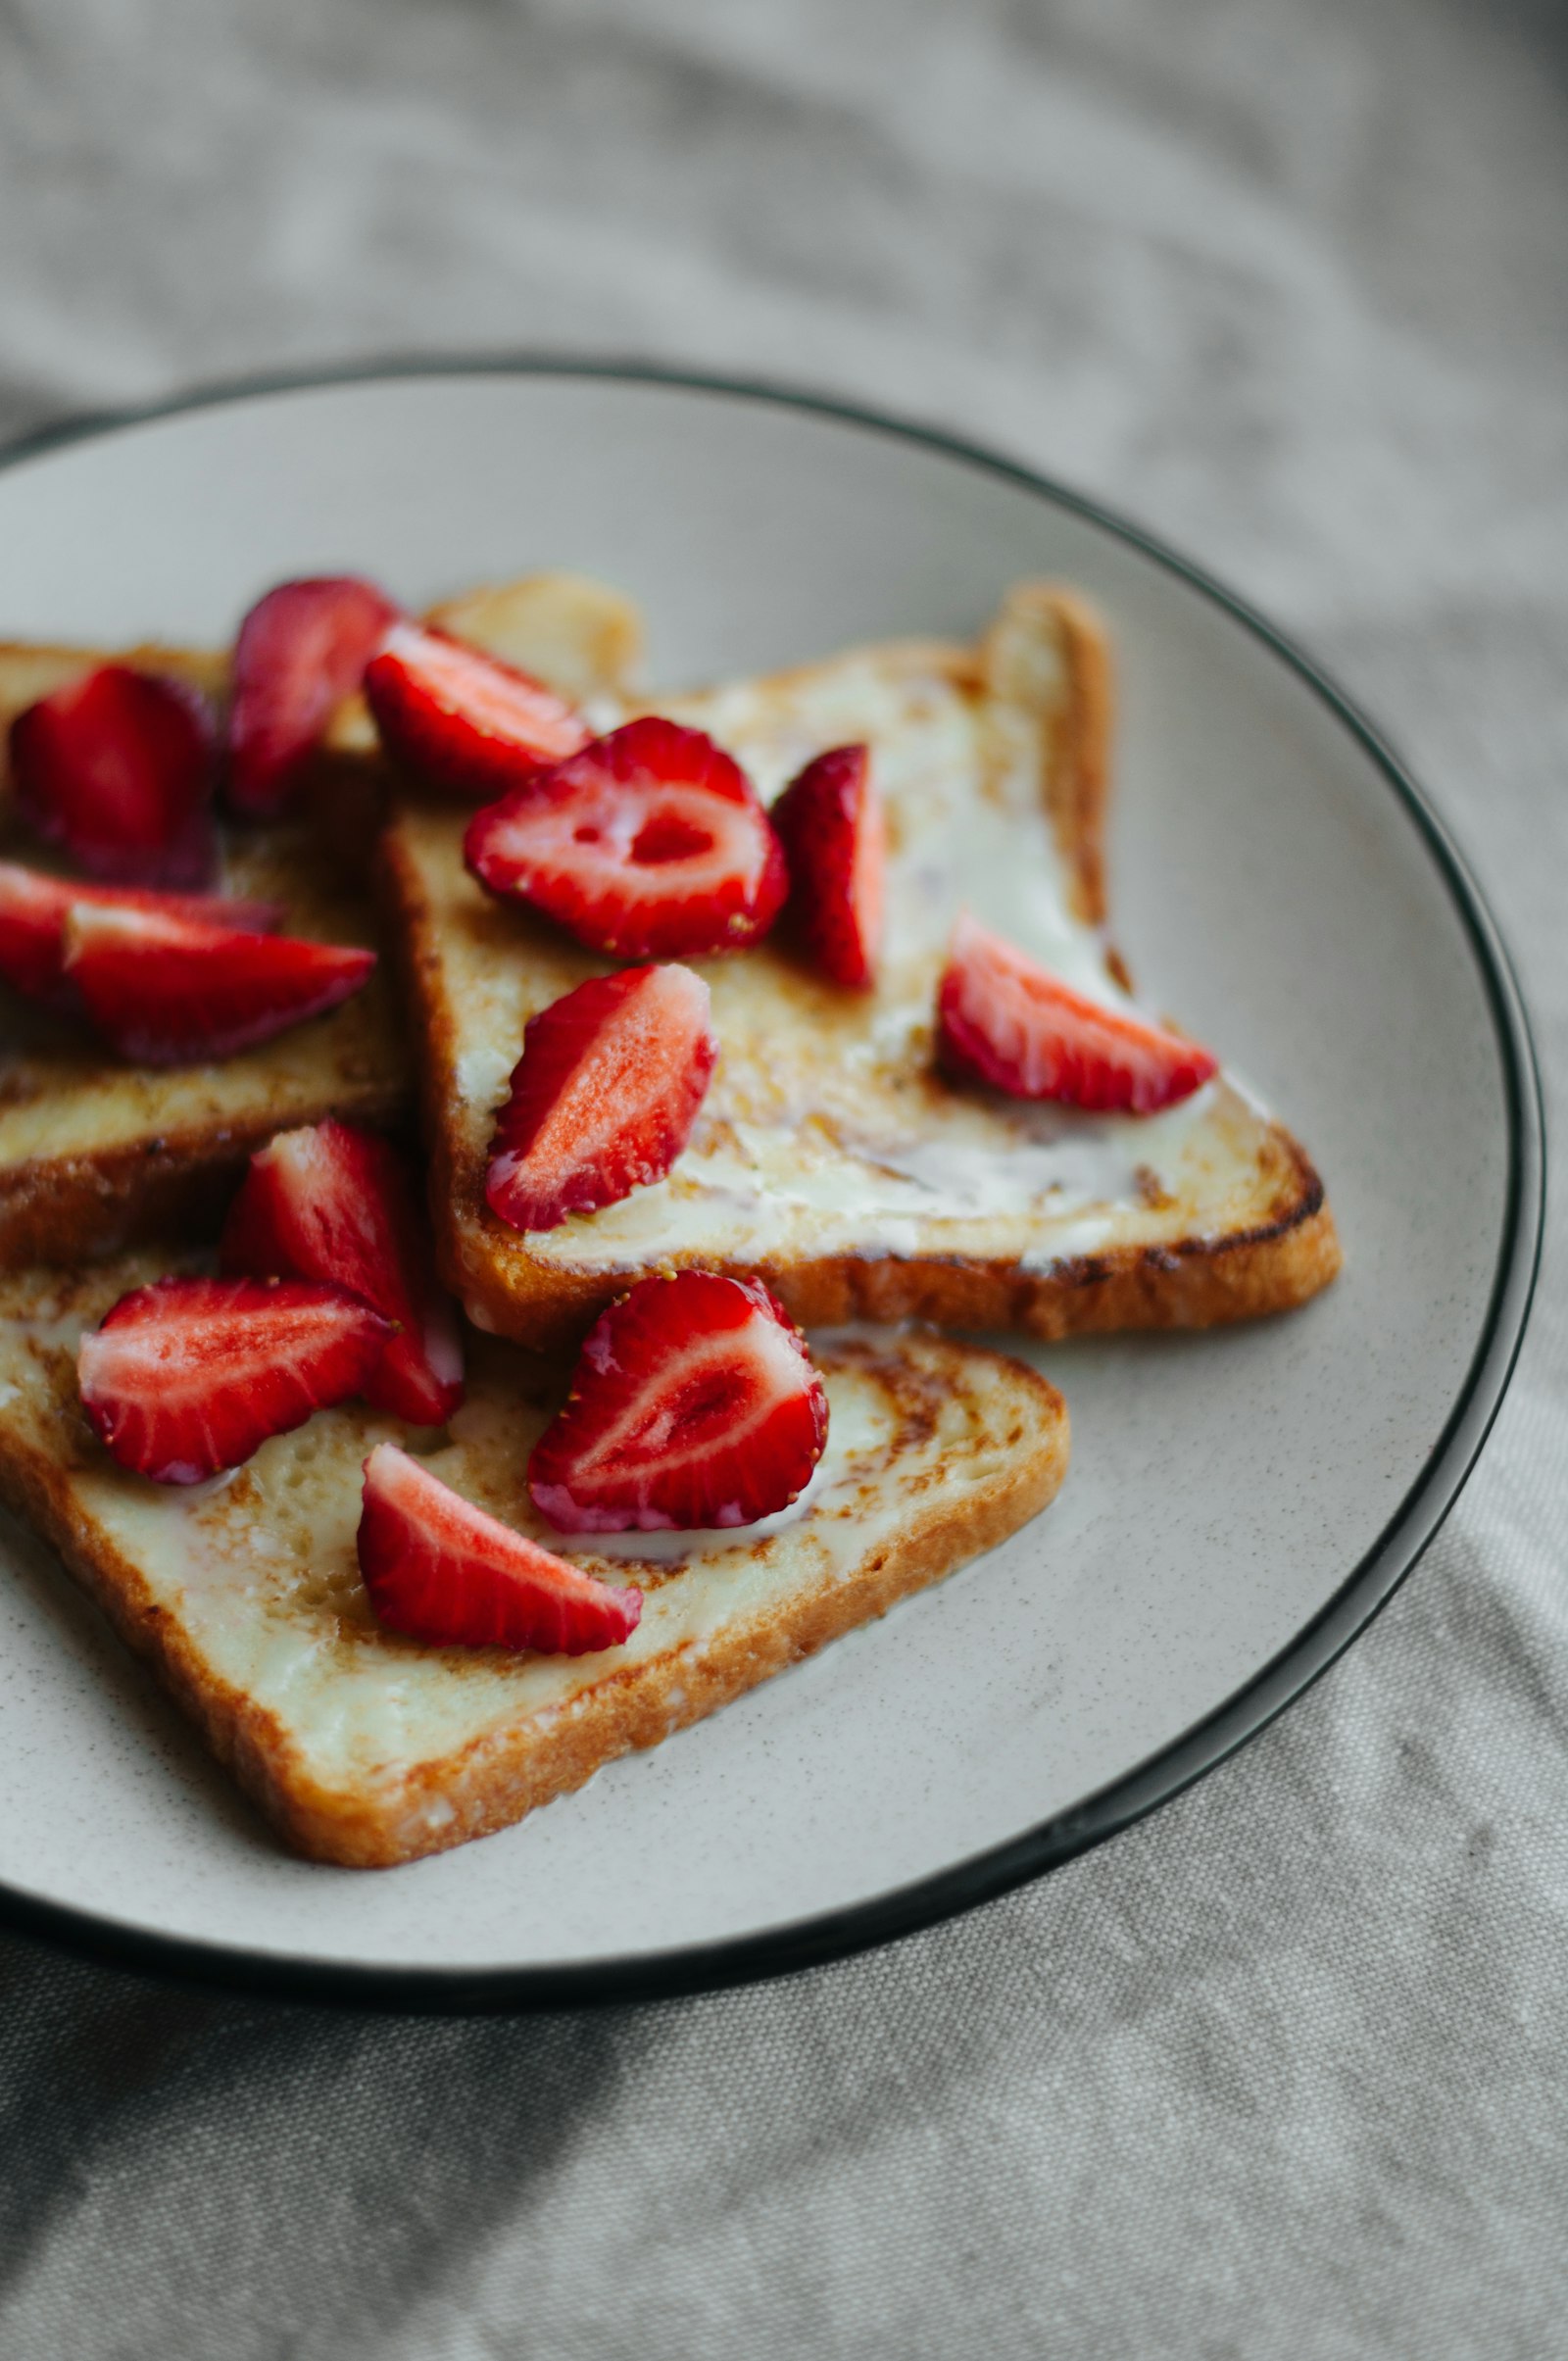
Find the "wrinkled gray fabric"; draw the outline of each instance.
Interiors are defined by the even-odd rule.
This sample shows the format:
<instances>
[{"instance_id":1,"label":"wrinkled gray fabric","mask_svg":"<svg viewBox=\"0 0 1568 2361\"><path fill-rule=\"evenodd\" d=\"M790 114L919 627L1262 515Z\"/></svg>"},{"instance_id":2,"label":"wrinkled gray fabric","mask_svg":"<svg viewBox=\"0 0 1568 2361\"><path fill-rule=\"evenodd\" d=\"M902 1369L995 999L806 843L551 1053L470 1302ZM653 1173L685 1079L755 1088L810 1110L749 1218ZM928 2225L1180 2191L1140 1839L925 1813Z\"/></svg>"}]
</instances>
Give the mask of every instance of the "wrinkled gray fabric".
<instances>
[{"instance_id":1,"label":"wrinkled gray fabric","mask_svg":"<svg viewBox=\"0 0 1568 2361\"><path fill-rule=\"evenodd\" d=\"M540 345L780 373L958 425L1101 494L1193 550L1319 650L1406 749L1470 850L1520 959L1556 1100L1568 1062L1568 24L1549 0L4 0L0 34L0 425L160 395L200 377L390 352ZM660 2006L480 2022L379 2019L171 1991L3 1942L0 2350L13 2355L407 2358L1098 2355L1544 2357L1568 2346L1568 1272L1553 1238L1532 1336L1494 1439L1447 1529L1379 1624L1285 1720L1173 1807L1049 1881L892 1949L777 1985Z\"/></svg>"}]
</instances>

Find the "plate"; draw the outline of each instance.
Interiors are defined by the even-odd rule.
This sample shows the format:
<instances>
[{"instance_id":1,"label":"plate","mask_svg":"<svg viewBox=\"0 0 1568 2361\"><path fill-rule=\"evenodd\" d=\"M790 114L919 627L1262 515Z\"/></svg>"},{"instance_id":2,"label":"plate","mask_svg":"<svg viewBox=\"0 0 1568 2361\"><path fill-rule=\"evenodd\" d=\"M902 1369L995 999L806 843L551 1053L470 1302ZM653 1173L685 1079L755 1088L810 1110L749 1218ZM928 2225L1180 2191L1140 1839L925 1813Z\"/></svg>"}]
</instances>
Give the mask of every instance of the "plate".
<instances>
[{"instance_id":1,"label":"plate","mask_svg":"<svg viewBox=\"0 0 1568 2361\"><path fill-rule=\"evenodd\" d=\"M1170 1795L1262 1725L1348 1643L1411 1566L1454 1498L1500 1401L1527 1312L1543 1213L1540 1096L1518 991L1482 900L1428 804L1367 726L1300 655L1195 568L1065 491L956 442L788 393L629 370L506 363L239 389L23 446L0 472L0 634L105 642L224 639L259 587L287 574L362 568L417 605L471 582L563 566L616 582L641 601L651 624L650 678L671 682L775 667L881 634L971 634L1011 579L1046 572L1081 584L1108 613L1118 647L1123 708L1111 851L1113 923L1153 1005L1172 1008L1277 1107L1321 1163L1347 1249L1341 1282L1300 1313L1237 1331L1085 1342L1037 1353L1072 1406L1074 1465L1056 1505L993 1554L703 1724L496 1838L388 1873L339 1871L289 1859L41 1549L11 1528L0 1622L0 1904L16 1923L138 1963L393 2005L461 2006L679 1989L801 1965L936 1919L1062 1860Z\"/></svg>"}]
</instances>

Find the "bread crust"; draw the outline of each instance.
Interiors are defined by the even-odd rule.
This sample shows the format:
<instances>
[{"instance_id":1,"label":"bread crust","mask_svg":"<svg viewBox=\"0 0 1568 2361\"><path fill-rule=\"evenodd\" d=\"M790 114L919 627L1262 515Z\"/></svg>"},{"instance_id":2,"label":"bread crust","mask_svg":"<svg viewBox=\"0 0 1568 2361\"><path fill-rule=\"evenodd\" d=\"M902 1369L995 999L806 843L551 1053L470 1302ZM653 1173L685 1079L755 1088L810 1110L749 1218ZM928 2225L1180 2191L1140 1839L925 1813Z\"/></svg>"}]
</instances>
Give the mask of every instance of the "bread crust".
<instances>
[{"instance_id":1,"label":"bread crust","mask_svg":"<svg viewBox=\"0 0 1568 2361\"><path fill-rule=\"evenodd\" d=\"M290 1086L269 1105L265 1072L258 1070L254 1101L233 1114L197 1124L155 1120L135 1136L83 1153L0 1161L0 1268L103 1259L140 1242L215 1235L249 1156L279 1130L313 1124L328 1117L396 1129L410 1115L411 1081L400 1047L389 1037L360 1047L318 1092ZM589 694L623 681L642 645L640 615L624 596L575 576L553 572L475 590L432 613L432 619L559 678L569 694ZM384 817L387 777L362 699L355 697L337 714L318 758L310 797L312 844L299 861L323 861L363 904L367 850ZM24 708L94 665L112 661L182 679L219 708L227 699L230 654L147 642L121 653L49 643L0 642L0 762L9 721ZM316 1019L352 1035L357 1017ZM26 840L16 851L24 861L37 861L40 849ZM355 923L350 939L374 939L368 923ZM5 833L5 799L0 797L0 838Z\"/></svg>"},{"instance_id":2,"label":"bread crust","mask_svg":"<svg viewBox=\"0 0 1568 2361\"><path fill-rule=\"evenodd\" d=\"M804 1325L912 1318L965 1330L1013 1329L1045 1340L1128 1328L1207 1327L1294 1308L1332 1281L1342 1253L1322 1183L1300 1144L1277 1122L1260 1141L1257 1203L1241 1228L1115 1248L1035 1268L1027 1261L868 1254L785 1260L760 1254L743 1262L705 1253L703 1267L762 1276ZM430 1199L442 1273L477 1324L537 1350L557 1350L577 1340L600 1310L633 1282L638 1270L583 1270L523 1256L484 1201L484 1162L457 1120L459 1030L443 970L440 914L395 818L378 846L376 876L416 1045L421 1124L429 1157ZM1054 583L1019 585L977 649L915 641L879 650L889 664L939 668L956 682L973 684L1008 664L1007 635L1037 619L1048 622L1065 681L1041 787L1072 877L1075 915L1097 925L1105 917L1103 853L1113 714L1112 664L1105 627L1089 604ZM785 691L808 666L775 676L770 685Z\"/></svg>"},{"instance_id":3,"label":"bread crust","mask_svg":"<svg viewBox=\"0 0 1568 2361\"><path fill-rule=\"evenodd\" d=\"M331 1116L391 1131L407 1118L407 1093L402 1086L386 1078L290 1107L285 1113L262 1112L217 1129L209 1125L165 1133L87 1156L41 1157L0 1168L0 1268L16 1269L38 1261L67 1267L116 1254L131 1244L215 1236L250 1156L280 1128L313 1124Z\"/></svg>"},{"instance_id":4,"label":"bread crust","mask_svg":"<svg viewBox=\"0 0 1568 2361\"><path fill-rule=\"evenodd\" d=\"M314 1775L280 1716L216 1673L174 1615L159 1602L138 1564L83 1512L73 1486L73 1455L7 1428L0 1443L0 1497L55 1547L71 1573L198 1727L220 1761L297 1852L345 1867L387 1867L495 1832L582 1784L605 1764L630 1751L651 1747L988 1549L1030 1519L1054 1498L1066 1472L1070 1432L1062 1397L1039 1374L999 1354L931 1339L923 1349L952 1358L954 1383L979 1368L1005 1373L1010 1424L985 1442L998 1464L959 1496L915 1502L895 1532L850 1570L826 1571L766 1610L733 1618L700 1643L687 1641L640 1663L612 1670L564 1706L499 1726L446 1756L427 1758L401 1780L330 1787ZM97 1452L83 1426L80 1456Z\"/></svg>"}]
</instances>

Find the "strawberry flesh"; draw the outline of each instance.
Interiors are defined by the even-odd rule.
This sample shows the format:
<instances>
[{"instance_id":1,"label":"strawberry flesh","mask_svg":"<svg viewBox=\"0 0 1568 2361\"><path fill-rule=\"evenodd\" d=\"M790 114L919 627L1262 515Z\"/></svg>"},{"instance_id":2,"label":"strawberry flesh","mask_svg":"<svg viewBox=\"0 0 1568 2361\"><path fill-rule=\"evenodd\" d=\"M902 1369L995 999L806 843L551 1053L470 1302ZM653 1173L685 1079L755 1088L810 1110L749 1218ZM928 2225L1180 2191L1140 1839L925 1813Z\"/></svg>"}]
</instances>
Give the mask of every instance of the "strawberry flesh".
<instances>
[{"instance_id":1,"label":"strawberry flesh","mask_svg":"<svg viewBox=\"0 0 1568 2361\"><path fill-rule=\"evenodd\" d=\"M784 851L791 883L785 916L810 959L834 982L862 991L873 985L884 913L885 817L871 778L867 747L856 743L827 751L807 764L771 808L769 815Z\"/></svg>"},{"instance_id":2,"label":"strawberry flesh","mask_svg":"<svg viewBox=\"0 0 1568 2361\"><path fill-rule=\"evenodd\" d=\"M298 1282L169 1277L125 1295L80 1343L77 1368L81 1402L97 1434L120 1464L159 1483L190 1485L245 1461L268 1438L293 1430L315 1413L361 1391L388 1337L388 1324L371 1307L338 1288Z\"/></svg>"},{"instance_id":3,"label":"strawberry flesh","mask_svg":"<svg viewBox=\"0 0 1568 2361\"><path fill-rule=\"evenodd\" d=\"M69 912L77 905L154 911L250 933L274 932L282 921L282 906L254 901L82 884L0 861L0 977L22 994L67 1012L80 1012L79 998L65 976L65 930Z\"/></svg>"},{"instance_id":4,"label":"strawberry flesh","mask_svg":"<svg viewBox=\"0 0 1568 2361\"><path fill-rule=\"evenodd\" d=\"M16 717L10 731L10 764L19 808L33 829L92 876L122 883L199 888L213 875L217 854L210 806L214 772L215 733L204 702L181 682L117 663L92 669L33 704Z\"/></svg>"},{"instance_id":5,"label":"strawberry flesh","mask_svg":"<svg viewBox=\"0 0 1568 2361\"><path fill-rule=\"evenodd\" d=\"M638 1624L643 1603L641 1591L597 1580L467 1501L396 1444L378 1444L367 1460L357 1550L363 1576L377 1616L390 1629L435 1647L493 1647L572 1655L594 1652L624 1644Z\"/></svg>"},{"instance_id":6,"label":"strawberry flesh","mask_svg":"<svg viewBox=\"0 0 1568 2361\"><path fill-rule=\"evenodd\" d=\"M262 1277L293 1277L333 1283L364 1299L396 1327L364 1390L369 1404L416 1425L442 1425L464 1400L463 1361L456 1318L436 1276L431 1249L403 1161L388 1141L331 1119L278 1135L255 1155L228 1215L220 1248L222 1270Z\"/></svg>"},{"instance_id":7,"label":"strawberry flesh","mask_svg":"<svg viewBox=\"0 0 1568 2361\"><path fill-rule=\"evenodd\" d=\"M625 959L677 958L735 949L760 939L776 917L788 885L783 857L760 803L742 769L707 736L655 715L628 723L548 771L537 773L470 822L464 853L471 872L492 892L527 903L595 951Z\"/></svg>"},{"instance_id":8,"label":"strawberry flesh","mask_svg":"<svg viewBox=\"0 0 1568 2361\"><path fill-rule=\"evenodd\" d=\"M70 910L65 928L65 968L93 1024L116 1051L134 1061L165 1066L228 1057L335 1007L363 987L377 961L373 951L253 933L152 911L76 903Z\"/></svg>"},{"instance_id":9,"label":"strawberry flesh","mask_svg":"<svg viewBox=\"0 0 1568 2361\"><path fill-rule=\"evenodd\" d=\"M583 1346L565 1404L535 1447L528 1469L529 1492L541 1513L560 1530L574 1532L724 1528L747 1525L790 1505L808 1482L826 1442L829 1406L804 1339L760 1281L686 1269L644 1279L601 1316Z\"/></svg>"},{"instance_id":10,"label":"strawberry flesh","mask_svg":"<svg viewBox=\"0 0 1568 2361\"><path fill-rule=\"evenodd\" d=\"M445 793L475 802L500 797L539 765L556 763L587 743L589 732L572 706L531 675L446 633L410 621L396 622L364 673L365 691L384 746L396 760Z\"/></svg>"},{"instance_id":11,"label":"strawberry flesh","mask_svg":"<svg viewBox=\"0 0 1568 2361\"><path fill-rule=\"evenodd\" d=\"M1133 1013L1089 1000L965 914L956 926L937 997L941 1056L958 1076L976 1078L1017 1098L1051 1101L1093 1111L1152 1113L1187 1098L1219 1069L1208 1051Z\"/></svg>"},{"instance_id":12,"label":"strawberry flesh","mask_svg":"<svg viewBox=\"0 0 1568 2361\"><path fill-rule=\"evenodd\" d=\"M318 577L285 582L266 594L245 615L234 647L232 699L228 720L227 802L236 812L253 819L272 818L296 802L306 779L313 752L336 706L359 687L364 671L397 616L397 608L373 585L355 577Z\"/></svg>"},{"instance_id":13,"label":"strawberry flesh","mask_svg":"<svg viewBox=\"0 0 1568 2361\"><path fill-rule=\"evenodd\" d=\"M691 969L672 964L641 966L585 982L531 1018L490 1148L485 1198L499 1218L520 1232L552 1229L571 1214L591 1212L665 1176L686 1145L715 1064L718 1045L710 1024L709 987Z\"/></svg>"}]
</instances>

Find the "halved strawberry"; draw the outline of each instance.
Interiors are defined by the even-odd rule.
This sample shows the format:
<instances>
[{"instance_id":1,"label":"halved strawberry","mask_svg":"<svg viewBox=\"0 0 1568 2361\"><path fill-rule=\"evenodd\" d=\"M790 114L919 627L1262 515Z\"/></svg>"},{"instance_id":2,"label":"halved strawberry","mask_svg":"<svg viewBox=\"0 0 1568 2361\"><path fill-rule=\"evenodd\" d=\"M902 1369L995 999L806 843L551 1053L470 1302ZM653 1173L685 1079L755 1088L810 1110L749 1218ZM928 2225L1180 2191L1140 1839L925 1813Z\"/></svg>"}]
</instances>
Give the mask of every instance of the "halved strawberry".
<instances>
[{"instance_id":1,"label":"halved strawberry","mask_svg":"<svg viewBox=\"0 0 1568 2361\"><path fill-rule=\"evenodd\" d=\"M769 815L784 851L791 883L786 914L811 959L833 981L854 989L872 986L882 928L886 828L881 804L870 775L869 751L862 743L827 750L806 765L771 808Z\"/></svg>"},{"instance_id":2,"label":"halved strawberry","mask_svg":"<svg viewBox=\"0 0 1568 2361\"><path fill-rule=\"evenodd\" d=\"M463 1356L454 1313L436 1276L431 1249L402 1160L387 1140L329 1117L318 1125L279 1134L256 1154L228 1214L220 1249L222 1270L261 1277L287 1276L335 1283L366 1300L397 1328L364 1390L368 1403L417 1425L441 1425L463 1401Z\"/></svg>"},{"instance_id":3,"label":"halved strawberry","mask_svg":"<svg viewBox=\"0 0 1568 2361\"><path fill-rule=\"evenodd\" d=\"M534 1016L525 1027L523 1053L511 1077L511 1097L498 1115L486 1179L486 1201L501 1219L519 1232L552 1229L573 1212L590 1212L625 1198L636 1187L664 1177L686 1145L716 1061L718 1045L710 1020L710 988L691 969L673 964L635 967L585 982Z\"/></svg>"},{"instance_id":4,"label":"halved strawberry","mask_svg":"<svg viewBox=\"0 0 1568 2361\"><path fill-rule=\"evenodd\" d=\"M64 935L68 912L76 905L146 910L220 925L244 933L273 932L282 923L282 906L255 901L129 888L87 885L0 861L0 974L15 990L63 1010L79 1010L79 1000L64 974Z\"/></svg>"},{"instance_id":5,"label":"halved strawberry","mask_svg":"<svg viewBox=\"0 0 1568 2361\"><path fill-rule=\"evenodd\" d=\"M162 1279L123 1297L79 1346L77 1368L81 1402L98 1435L119 1463L159 1483L189 1485L243 1462L266 1441L362 1390L391 1331L373 1308L339 1288L294 1281L175 1277Z\"/></svg>"},{"instance_id":6,"label":"halved strawberry","mask_svg":"<svg viewBox=\"0 0 1568 2361\"><path fill-rule=\"evenodd\" d=\"M214 731L204 701L182 683L119 663L92 669L25 709L10 725L10 763L19 806L31 826L93 876L128 883L198 888L212 875L216 855L210 804L214 773Z\"/></svg>"},{"instance_id":7,"label":"halved strawberry","mask_svg":"<svg viewBox=\"0 0 1568 2361\"><path fill-rule=\"evenodd\" d=\"M555 763L583 746L591 735L572 706L531 675L443 632L410 621L399 621L366 669L363 685L383 743L394 758L448 794L484 802L501 796L538 765Z\"/></svg>"},{"instance_id":8,"label":"halved strawberry","mask_svg":"<svg viewBox=\"0 0 1568 2361\"><path fill-rule=\"evenodd\" d=\"M597 1580L472 1504L397 1446L378 1444L367 1460L357 1553L366 1586L380 1622L428 1646L501 1647L575 1656L623 1645L640 1621L642 1592Z\"/></svg>"},{"instance_id":9,"label":"halved strawberry","mask_svg":"<svg viewBox=\"0 0 1568 2361\"><path fill-rule=\"evenodd\" d=\"M583 1345L565 1404L535 1447L527 1469L530 1494L542 1514L562 1531L593 1531L723 1528L750 1524L792 1503L808 1481L826 1441L829 1405L803 1337L763 1284L692 1269L644 1278L601 1316Z\"/></svg>"},{"instance_id":10,"label":"halved strawberry","mask_svg":"<svg viewBox=\"0 0 1568 2361\"><path fill-rule=\"evenodd\" d=\"M246 615L236 639L228 730L227 800L234 810L250 818L270 818L289 807L304 783L310 756L336 706L359 686L366 667L398 615L397 607L372 585L356 577L320 577L288 581L268 592Z\"/></svg>"},{"instance_id":11,"label":"halved strawberry","mask_svg":"<svg viewBox=\"0 0 1568 2361\"><path fill-rule=\"evenodd\" d=\"M1217 1071L1217 1061L1206 1050L1145 1019L1086 998L964 913L955 930L937 999L941 1052L950 1066L1019 1098L1049 1100L1087 1109L1152 1113L1189 1096Z\"/></svg>"},{"instance_id":12,"label":"halved strawberry","mask_svg":"<svg viewBox=\"0 0 1568 2361\"><path fill-rule=\"evenodd\" d=\"M72 906L65 929L65 968L95 1026L122 1057L147 1064L177 1064L225 1058L336 1006L363 987L377 961L374 952L273 935L261 935L150 911L75 903Z\"/></svg>"},{"instance_id":13,"label":"halved strawberry","mask_svg":"<svg viewBox=\"0 0 1568 2361\"><path fill-rule=\"evenodd\" d=\"M529 903L591 948L619 959L674 958L740 948L766 933L783 902L787 879L782 853L751 783L732 759L703 733L653 715L624 725L545 773L537 773L469 822L464 856L477 879L496 894Z\"/></svg>"}]
</instances>

